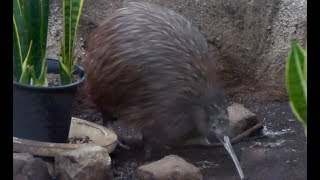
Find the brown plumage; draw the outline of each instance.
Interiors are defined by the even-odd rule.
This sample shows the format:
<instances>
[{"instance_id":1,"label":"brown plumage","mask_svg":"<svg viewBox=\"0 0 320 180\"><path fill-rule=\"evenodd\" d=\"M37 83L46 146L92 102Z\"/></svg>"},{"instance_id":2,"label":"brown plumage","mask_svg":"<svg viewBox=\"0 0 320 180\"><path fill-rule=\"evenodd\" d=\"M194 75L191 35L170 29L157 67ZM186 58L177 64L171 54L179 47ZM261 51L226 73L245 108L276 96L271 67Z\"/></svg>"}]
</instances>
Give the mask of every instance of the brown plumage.
<instances>
[{"instance_id":1,"label":"brown plumage","mask_svg":"<svg viewBox=\"0 0 320 180\"><path fill-rule=\"evenodd\" d=\"M188 20L168 9L148 3L130 3L125 7L117 10L96 29L89 40L88 49L88 56L85 60L84 65L87 75L87 84L91 98L101 110L103 114L111 115L134 125L141 130L145 138L155 143L166 144L170 145L179 143L192 136L203 136L211 139L215 136L225 134L229 123L227 115L227 104L223 88L219 84L215 72L214 59L210 56L205 38Z\"/></svg>"}]
</instances>

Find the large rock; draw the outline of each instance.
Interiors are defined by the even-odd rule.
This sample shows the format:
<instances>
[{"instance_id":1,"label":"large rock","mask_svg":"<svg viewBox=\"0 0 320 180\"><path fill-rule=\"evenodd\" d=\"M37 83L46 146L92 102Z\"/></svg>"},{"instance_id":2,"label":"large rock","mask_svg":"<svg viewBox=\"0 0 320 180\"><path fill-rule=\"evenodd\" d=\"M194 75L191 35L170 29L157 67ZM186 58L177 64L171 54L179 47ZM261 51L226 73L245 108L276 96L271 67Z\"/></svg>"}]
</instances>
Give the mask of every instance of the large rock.
<instances>
[{"instance_id":1,"label":"large rock","mask_svg":"<svg viewBox=\"0 0 320 180\"><path fill-rule=\"evenodd\" d=\"M246 108L242 105L237 103L233 103L232 105L228 107L228 111L230 123L230 125L235 136L247 130L257 124L259 121L257 118L256 114L255 114L248 109Z\"/></svg>"},{"instance_id":2,"label":"large rock","mask_svg":"<svg viewBox=\"0 0 320 180\"><path fill-rule=\"evenodd\" d=\"M77 46L77 57L81 58L85 57L83 46L90 32L98 25L116 8L122 7L122 3L126 3L132 1L149 2L161 5L169 8L185 16L196 26L201 30L207 39L218 62L219 74L226 83L230 94L239 96L243 95L258 99L275 98L279 99L286 98L285 82L284 80L285 76L284 71L286 58L288 54L290 46L290 40L295 37L301 45L305 45L307 34L307 0L253 0L249 1L245 0L217 0L213 1L201 0L96 0L94 1L85 1L79 29L79 34ZM52 0L52 12L57 8L57 12L62 11L56 0ZM50 23L62 24L56 12L51 14L58 17L58 21L53 19ZM63 34L57 36L53 35L48 38L50 42L54 41Z\"/></svg>"},{"instance_id":3,"label":"large rock","mask_svg":"<svg viewBox=\"0 0 320 180\"><path fill-rule=\"evenodd\" d=\"M200 180L202 179L202 175L199 168L198 168L191 164L187 162L183 159L178 156L174 155L169 155L158 161L145 165L142 166L138 168L138 177L139 179L150 180L182 180Z\"/></svg>"},{"instance_id":4,"label":"large rock","mask_svg":"<svg viewBox=\"0 0 320 180\"><path fill-rule=\"evenodd\" d=\"M31 180L48 180L52 179L48 172L47 166L45 162L41 159L39 158L35 158L31 155L26 153L13 153L13 179L18 180L24 180L22 179Z\"/></svg>"},{"instance_id":5,"label":"large rock","mask_svg":"<svg viewBox=\"0 0 320 180\"><path fill-rule=\"evenodd\" d=\"M34 160L33 156L27 153L13 153L13 176L14 176L20 173L25 164L30 162Z\"/></svg>"},{"instance_id":6,"label":"large rock","mask_svg":"<svg viewBox=\"0 0 320 180\"><path fill-rule=\"evenodd\" d=\"M81 180L93 180L91 179L103 180L112 179L112 172L110 168L111 164L111 159L106 149L102 147L98 146L90 146L92 147L79 148L79 149L63 152L55 158L55 165L57 176L62 180L70 180L74 179Z\"/></svg>"}]
</instances>

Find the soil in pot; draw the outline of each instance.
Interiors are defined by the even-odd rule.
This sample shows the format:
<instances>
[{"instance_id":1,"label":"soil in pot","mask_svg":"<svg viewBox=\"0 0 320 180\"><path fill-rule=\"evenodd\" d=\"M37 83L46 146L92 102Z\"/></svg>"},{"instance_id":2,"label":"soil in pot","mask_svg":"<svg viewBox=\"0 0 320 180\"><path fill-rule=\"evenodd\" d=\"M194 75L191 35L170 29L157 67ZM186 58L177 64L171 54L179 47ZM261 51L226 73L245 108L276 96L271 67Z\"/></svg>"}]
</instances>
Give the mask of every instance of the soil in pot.
<instances>
[{"instance_id":1,"label":"soil in pot","mask_svg":"<svg viewBox=\"0 0 320 180\"><path fill-rule=\"evenodd\" d=\"M46 77L47 77L48 85L49 86L59 86L61 85L61 81L60 74L50 73L48 73ZM80 80L82 78L78 75L73 75L72 79L72 83L74 83Z\"/></svg>"},{"instance_id":2,"label":"soil in pot","mask_svg":"<svg viewBox=\"0 0 320 180\"><path fill-rule=\"evenodd\" d=\"M90 137L86 136L84 137L72 137L68 139L68 142L73 144L77 144L90 143L94 143L94 142Z\"/></svg>"}]
</instances>

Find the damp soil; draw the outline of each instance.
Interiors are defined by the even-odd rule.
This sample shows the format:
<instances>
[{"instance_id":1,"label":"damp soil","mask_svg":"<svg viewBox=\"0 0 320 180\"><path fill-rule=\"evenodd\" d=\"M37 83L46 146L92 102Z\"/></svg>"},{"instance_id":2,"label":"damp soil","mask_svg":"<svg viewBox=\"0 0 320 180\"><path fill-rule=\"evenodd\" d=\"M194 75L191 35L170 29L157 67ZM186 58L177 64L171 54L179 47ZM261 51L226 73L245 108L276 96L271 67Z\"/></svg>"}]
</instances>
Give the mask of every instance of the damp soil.
<instances>
[{"instance_id":1,"label":"damp soil","mask_svg":"<svg viewBox=\"0 0 320 180\"><path fill-rule=\"evenodd\" d=\"M289 179L302 180L307 179L307 142L301 125L296 119L286 101L267 101L263 102L259 101L247 101L244 98L240 99L233 99L233 102L241 103L250 110L257 114L258 118L265 119L263 132L263 136L249 140L242 141L233 145L234 150L239 160L245 175L245 179L260 180L278 180ZM120 138L132 148L129 150L122 149L118 147L111 153L113 173L114 179L136 179L136 171L139 166L158 160L167 155L174 154L183 158L187 161L200 168L204 179L235 180L239 179L237 171L230 157L224 147L210 147L194 146L186 148L176 149L159 152L154 153L149 161L144 160L143 146L139 142L140 136L131 129L118 124L112 126ZM75 100L73 116L100 124L103 124L101 115L91 103L85 100L86 98L81 97Z\"/></svg>"}]
</instances>

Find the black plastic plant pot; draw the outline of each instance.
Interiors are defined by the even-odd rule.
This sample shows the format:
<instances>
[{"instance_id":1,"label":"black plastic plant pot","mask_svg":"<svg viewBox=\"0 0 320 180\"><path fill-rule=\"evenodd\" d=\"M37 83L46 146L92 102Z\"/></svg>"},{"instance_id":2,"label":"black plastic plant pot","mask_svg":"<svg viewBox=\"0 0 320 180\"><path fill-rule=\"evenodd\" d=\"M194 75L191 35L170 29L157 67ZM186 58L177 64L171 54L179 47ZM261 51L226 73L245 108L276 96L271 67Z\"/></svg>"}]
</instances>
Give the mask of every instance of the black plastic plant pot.
<instances>
[{"instance_id":1,"label":"black plastic plant pot","mask_svg":"<svg viewBox=\"0 0 320 180\"><path fill-rule=\"evenodd\" d=\"M80 66L76 66L74 74L80 75L80 80L74 83L67 85L42 87L26 85L13 81L13 136L15 137L39 141L62 143L66 143L68 139L68 135L72 116L72 104L77 88L85 81L85 72ZM48 73L59 73L59 60L47 59Z\"/></svg>"}]
</instances>

